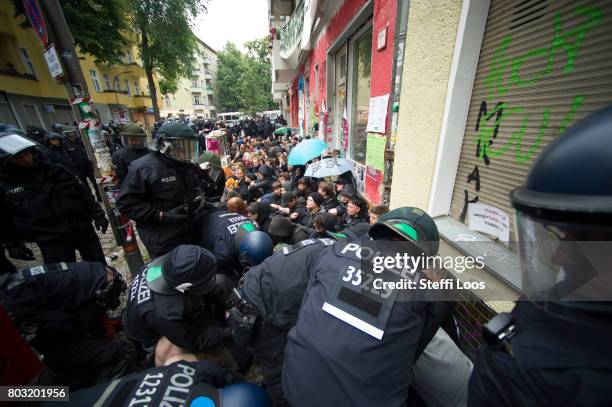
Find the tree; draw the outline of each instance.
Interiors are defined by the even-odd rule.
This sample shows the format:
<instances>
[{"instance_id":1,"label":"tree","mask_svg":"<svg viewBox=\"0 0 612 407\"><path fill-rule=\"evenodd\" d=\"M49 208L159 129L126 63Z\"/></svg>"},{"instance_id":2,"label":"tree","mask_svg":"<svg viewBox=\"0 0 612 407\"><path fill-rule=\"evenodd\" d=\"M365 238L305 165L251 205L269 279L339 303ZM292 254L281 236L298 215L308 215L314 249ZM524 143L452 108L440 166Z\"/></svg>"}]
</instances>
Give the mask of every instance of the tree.
<instances>
[{"instance_id":1,"label":"tree","mask_svg":"<svg viewBox=\"0 0 612 407\"><path fill-rule=\"evenodd\" d=\"M241 53L233 43L229 42L224 47L224 49L217 54L216 90L217 106L220 112L237 111L242 110L243 106L241 102L241 91L240 86L242 77L247 68L245 56Z\"/></svg>"},{"instance_id":2,"label":"tree","mask_svg":"<svg viewBox=\"0 0 612 407\"><path fill-rule=\"evenodd\" d=\"M224 48L217 56L217 68L216 83L217 105L220 111L224 112L231 111L243 111L251 113L268 110L274 106L271 93L271 64L268 53L268 42L267 38L245 42L246 53L242 53L233 43L227 43Z\"/></svg>"},{"instance_id":3,"label":"tree","mask_svg":"<svg viewBox=\"0 0 612 407\"><path fill-rule=\"evenodd\" d=\"M191 29L193 20L198 13L206 10L205 4L207 0L128 0L131 16L139 38L139 52L143 63L150 89L154 112L157 121L160 117L157 96L158 92L153 79L153 72L157 73L160 78L160 86L165 92L172 93L177 90L179 78L191 76L194 69L195 56L199 51L197 40Z\"/></svg>"},{"instance_id":4,"label":"tree","mask_svg":"<svg viewBox=\"0 0 612 407\"><path fill-rule=\"evenodd\" d=\"M126 19L127 7L126 0L60 0L61 6L75 43L82 52L89 53L96 59L96 63L106 63L111 64L120 62L124 56L123 51L128 44L128 40L121 33L130 28ZM22 0L11 0L15 9L15 17L23 17L24 21L20 25L24 28L32 28L26 16Z\"/></svg>"},{"instance_id":5,"label":"tree","mask_svg":"<svg viewBox=\"0 0 612 407\"><path fill-rule=\"evenodd\" d=\"M240 84L241 92L241 100L245 110L251 113L262 111L269 110L275 105L272 99L271 86L271 64L268 49L269 41L267 37L247 42L245 44L247 51L246 55L247 67L242 76Z\"/></svg>"}]
</instances>

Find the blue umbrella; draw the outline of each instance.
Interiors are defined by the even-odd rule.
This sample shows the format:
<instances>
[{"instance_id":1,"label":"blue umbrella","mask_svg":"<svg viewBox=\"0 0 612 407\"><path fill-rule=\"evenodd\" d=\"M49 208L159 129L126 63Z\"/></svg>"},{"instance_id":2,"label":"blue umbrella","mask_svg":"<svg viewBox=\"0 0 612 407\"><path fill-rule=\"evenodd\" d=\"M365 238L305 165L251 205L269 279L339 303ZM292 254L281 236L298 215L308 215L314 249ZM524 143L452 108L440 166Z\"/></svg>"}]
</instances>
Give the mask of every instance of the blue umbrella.
<instances>
[{"instance_id":1,"label":"blue umbrella","mask_svg":"<svg viewBox=\"0 0 612 407\"><path fill-rule=\"evenodd\" d=\"M352 170L354 166L352 161L342 158L327 158L311 164L307 167L304 175L309 177L320 178L339 175Z\"/></svg>"},{"instance_id":2,"label":"blue umbrella","mask_svg":"<svg viewBox=\"0 0 612 407\"><path fill-rule=\"evenodd\" d=\"M322 153L327 148L327 144L322 141L318 139L306 139L301 142L294 147L290 152L288 159L288 164L293 166L296 165L303 165L310 160L314 158L319 157Z\"/></svg>"}]
</instances>

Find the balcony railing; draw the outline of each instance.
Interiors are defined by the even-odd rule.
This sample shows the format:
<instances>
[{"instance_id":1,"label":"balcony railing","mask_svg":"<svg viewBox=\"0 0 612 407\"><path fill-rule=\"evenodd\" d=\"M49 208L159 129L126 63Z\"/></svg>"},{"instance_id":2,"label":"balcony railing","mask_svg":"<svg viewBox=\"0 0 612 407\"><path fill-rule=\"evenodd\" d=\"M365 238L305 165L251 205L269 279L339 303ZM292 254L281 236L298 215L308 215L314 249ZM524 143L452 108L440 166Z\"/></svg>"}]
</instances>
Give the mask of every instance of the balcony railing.
<instances>
[{"instance_id":1,"label":"balcony railing","mask_svg":"<svg viewBox=\"0 0 612 407\"><path fill-rule=\"evenodd\" d=\"M304 3L302 0L294 11L291 17L285 26L280 31L280 53L281 57L286 59L289 58L301 41L302 31L304 27Z\"/></svg>"}]
</instances>

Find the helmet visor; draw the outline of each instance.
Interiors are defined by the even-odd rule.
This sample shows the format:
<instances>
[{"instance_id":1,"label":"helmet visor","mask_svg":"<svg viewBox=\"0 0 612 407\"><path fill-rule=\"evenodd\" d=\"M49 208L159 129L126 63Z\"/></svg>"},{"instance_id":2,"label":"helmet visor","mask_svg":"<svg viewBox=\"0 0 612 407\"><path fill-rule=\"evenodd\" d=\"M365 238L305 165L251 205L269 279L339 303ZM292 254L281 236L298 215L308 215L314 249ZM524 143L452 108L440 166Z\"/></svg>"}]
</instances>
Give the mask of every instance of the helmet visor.
<instances>
[{"instance_id":1,"label":"helmet visor","mask_svg":"<svg viewBox=\"0 0 612 407\"><path fill-rule=\"evenodd\" d=\"M8 155L10 156L14 156L23 151L33 147L37 147L35 143L27 138L17 134L10 134L0 138L0 149Z\"/></svg>"},{"instance_id":2,"label":"helmet visor","mask_svg":"<svg viewBox=\"0 0 612 407\"><path fill-rule=\"evenodd\" d=\"M567 303L573 301L612 301L612 230L611 226L548 221L532 217L517 211L517 229L519 236L523 292L526 297L535 302Z\"/></svg>"},{"instance_id":3,"label":"helmet visor","mask_svg":"<svg viewBox=\"0 0 612 407\"><path fill-rule=\"evenodd\" d=\"M180 161L187 162L197 163L198 159L199 145L197 138L190 139L182 138L177 138L175 139L166 139L165 142L167 146L164 153L170 157Z\"/></svg>"},{"instance_id":4,"label":"helmet visor","mask_svg":"<svg viewBox=\"0 0 612 407\"><path fill-rule=\"evenodd\" d=\"M121 135L121 139L123 146L132 149L137 150L141 150L147 148L146 140L146 136L142 135Z\"/></svg>"}]
</instances>

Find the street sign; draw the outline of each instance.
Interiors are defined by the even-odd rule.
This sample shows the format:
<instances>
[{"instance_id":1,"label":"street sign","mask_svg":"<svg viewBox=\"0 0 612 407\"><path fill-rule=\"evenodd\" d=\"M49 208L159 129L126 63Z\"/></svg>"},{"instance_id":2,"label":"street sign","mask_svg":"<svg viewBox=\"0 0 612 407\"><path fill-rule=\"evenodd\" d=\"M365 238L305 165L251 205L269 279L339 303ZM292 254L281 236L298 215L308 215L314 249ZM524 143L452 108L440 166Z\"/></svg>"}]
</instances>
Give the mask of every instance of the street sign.
<instances>
[{"instance_id":1,"label":"street sign","mask_svg":"<svg viewBox=\"0 0 612 407\"><path fill-rule=\"evenodd\" d=\"M49 68L50 74L51 72L52 77L56 79L64 74L58 55L53 44L51 44L43 53L46 62Z\"/></svg>"},{"instance_id":2,"label":"street sign","mask_svg":"<svg viewBox=\"0 0 612 407\"><path fill-rule=\"evenodd\" d=\"M37 0L23 0L23 3L26 14L36 34L46 48L48 42L48 36L46 27L42 11L39 4Z\"/></svg>"}]
</instances>

